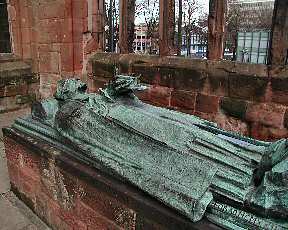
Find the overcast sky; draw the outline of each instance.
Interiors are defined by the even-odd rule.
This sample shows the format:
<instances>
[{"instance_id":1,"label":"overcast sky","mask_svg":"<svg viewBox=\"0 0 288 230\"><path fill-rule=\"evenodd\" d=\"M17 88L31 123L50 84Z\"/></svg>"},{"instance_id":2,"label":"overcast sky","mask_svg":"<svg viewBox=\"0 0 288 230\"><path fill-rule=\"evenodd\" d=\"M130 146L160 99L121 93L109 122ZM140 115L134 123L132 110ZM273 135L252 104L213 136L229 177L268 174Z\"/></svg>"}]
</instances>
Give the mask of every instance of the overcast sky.
<instances>
[{"instance_id":1,"label":"overcast sky","mask_svg":"<svg viewBox=\"0 0 288 230\"><path fill-rule=\"evenodd\" d=\"M202 1L202 3L204 7L206 12L208 12L209 8L209 0L199 0L201 3Z\"/></svg>"},{"instance_id":2,"label":"overcast sky","mask_svg":"<svg viewBox=\"0 0 288 230\"><path fill-rule=\"evenodd\" d=\"M203 11L207 13L208 13L209 9L209 0L197 0L201 5L202 3L203 9Z\"/></svg>"},{"instance_id":3,"label":"overcast sky","mask_svg":"<svg viewBox=\"0 0 288 230\"><path fill-rule=\"evenodd\" d=\"M209 9L209 0L196 0L200 5L201 3L202 9L202 13L208 13ZM137 24L145 22L144 21L144 20L143 16L140 16L136 17L135 23ZM142 1L140 0L135 0L138 1ZM177 12L176 13L177 15Z\"/></svg>"}]
</instances>

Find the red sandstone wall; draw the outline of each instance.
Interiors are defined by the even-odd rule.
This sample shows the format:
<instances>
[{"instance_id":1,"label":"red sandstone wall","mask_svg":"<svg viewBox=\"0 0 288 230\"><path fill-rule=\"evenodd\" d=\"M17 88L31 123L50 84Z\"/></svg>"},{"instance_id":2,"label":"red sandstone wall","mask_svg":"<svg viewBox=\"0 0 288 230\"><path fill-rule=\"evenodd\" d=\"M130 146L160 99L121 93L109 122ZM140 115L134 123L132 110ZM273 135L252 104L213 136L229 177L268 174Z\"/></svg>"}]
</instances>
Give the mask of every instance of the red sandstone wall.
<instances>
[{"instance_id":1,"label":"red sandstone wall","mask_svg":"<svg viewBox=\"0 0 288 230\"><path fill-rule=\"evenodd\" d=\"M97 1L89 0L8 0L8 9L13 52L27 61L31 61L33 72L40 75L40 94L42 98L50 97L55 90L57 81L68 76L76 75L88 81L89 87L94 91L108 81L113 71L113 63L121 67L121 71L127 73L136 73L144 75L142 80L151 86L150 90L140 96L145 101L157 105L196 115L215 122L225 129L231 130L263 140L273 140L288 136L288 112L286 112L288 104L288 94L287 70L281 70L269 71L268 66L236 63L232 62L216 62L168 57L164 58L127 55L107 54L97 54L98 64L93 70L95 77L91 76L92 71L91 66L87 64L90 54L99 48L99 45L92 35L94 30L94 35L101 32L104 28L99 28L101 24L97 18L101 13L96 6Z\"/></svg>"},{"instance_id":2,"label":"red sandstone wall","mask_svg":"<svg viewBox=\"0 0 288 230\"><path fill-rule=\"evenodd\" d=\"M40 93L43 98L53 95L57 80L70 76L77 75L81 77L82 73L86 73L86 60L90 53L96 50L97 44L93 43L93 39L91 35L91 29L88 22L93 15L87 13L93 9L91 3L88 8L88 0L36 0L8 0L8 10L13 53L27 61L31 61L33 72L40 75Z\"/></svg>"},{"instance_id":3,"label":"red sandstone wall","mask_svg":"<svg viewBox=\"0 0 288 230\"><path fill-rule=\"evenodd\" d=\"M141 56L132 54L128 55L106 54L96 54L91 60L93 75L89 79L88 83L91 90L95 92L99 88L104 87L107 82L111 79L113 71L113 66L120 67L121 72L128 73L142 74L141 80L150 86L150 89L138 95L142 100L148 103L167 108L198 116L217 123L222 128L236 132L262 140L274 140L288 137L288 69L283 69L278 72L271 73L266 65L262 65L248 64L225 61L216 62L196 59L186 59L173 57Z\"/></svg>"},{"instance_id":4,"label":"red sandstone wall","mask_svg":"<svg viewBox=\"0 0 288 230\"><path fill-rule=\"evenodd\" d=\"M18 196L42 219L50 226L58 230L81 230L104 229L135 229L135 220L136 216L135 212L124 205L118 200L83 180L81 180L69 172L58 166L54 158L46 154L46 156L38 154L9 138L5 137L4 141L6 152L8 169L12 187Z\"/></svg>"}]
</instances>

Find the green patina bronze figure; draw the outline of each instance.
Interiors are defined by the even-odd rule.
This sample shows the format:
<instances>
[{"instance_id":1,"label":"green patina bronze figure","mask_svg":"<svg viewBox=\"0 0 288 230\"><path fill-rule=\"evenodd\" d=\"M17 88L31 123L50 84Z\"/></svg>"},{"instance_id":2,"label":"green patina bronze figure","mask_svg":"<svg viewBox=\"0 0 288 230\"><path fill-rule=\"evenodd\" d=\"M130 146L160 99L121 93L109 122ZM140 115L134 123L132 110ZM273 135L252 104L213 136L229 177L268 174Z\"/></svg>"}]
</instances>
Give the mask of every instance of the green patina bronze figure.
<instances>
[{"instance_id":1,"label":"green patina bronze figure","mask_svg":"<svg viewBox=\"0 0 288 230\"><path fill-rule=\"evenodd\" d=\"M138 78L119 75L106 89L100 90L100 94L86 94L87 85L77 79L60 80L54 98L35 103L32 109L32 116L24 119L18 119L13 127L27 133L40 136L46 140L68 146L78 152L78 159L91 162L96 167L127 182L131 183L152 196L190 218L194 222L199 221L205 216L212 222L226 229L284 229L288 228L287 220L288 216L288 140L283 140L273 143L258 141L219 129L215 124L196 117L143 103L134 95L134 91L146 89L138 83Z\"/></svg>"}]
</instances>

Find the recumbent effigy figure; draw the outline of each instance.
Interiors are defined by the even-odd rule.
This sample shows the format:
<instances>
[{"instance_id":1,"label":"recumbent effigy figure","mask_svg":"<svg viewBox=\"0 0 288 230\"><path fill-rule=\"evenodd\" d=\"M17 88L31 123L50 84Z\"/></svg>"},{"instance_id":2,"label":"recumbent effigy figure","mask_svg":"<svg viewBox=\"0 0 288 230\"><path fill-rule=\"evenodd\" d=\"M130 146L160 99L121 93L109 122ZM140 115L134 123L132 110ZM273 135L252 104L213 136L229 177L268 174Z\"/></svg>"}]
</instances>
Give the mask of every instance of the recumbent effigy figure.
<instances>
[{"instance_id":1,"label":"recumbent effigy figure","mask_svg":"<svg viewBox=\"0 0 288 230\"><path fill-rule=\"evenodd\" d=\"M219 129L215 124L193 116L153 106L143 103L134 95L134 91L145 89L135 77L118 75L104 90L100 90L100 94L86 94L87 85L77 79L60 80L54 97L34 104L32 110L32 117L24 119L18 119L13 126L27 133L27 128L45 136L52 137L62 143L69 143L83 158L92 160L97 167L126 181L131 183L152 196L183 214L195 222L206 216L210 221L228 229L262 229L266 228L283 229L288 228L287 222L288 214L288 140L280 140L274 143L258 141ZM33 124L37 121L49 128L49 132Z\"/></svg>"}]
</instances>

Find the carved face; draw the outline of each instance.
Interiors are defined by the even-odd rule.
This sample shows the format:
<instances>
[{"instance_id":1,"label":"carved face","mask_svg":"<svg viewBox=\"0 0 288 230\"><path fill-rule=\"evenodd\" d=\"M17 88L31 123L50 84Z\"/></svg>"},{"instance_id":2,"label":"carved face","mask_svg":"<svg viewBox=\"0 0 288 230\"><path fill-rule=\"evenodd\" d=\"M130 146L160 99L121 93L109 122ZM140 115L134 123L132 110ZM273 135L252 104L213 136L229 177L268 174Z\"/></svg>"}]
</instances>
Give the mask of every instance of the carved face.
<instances>
[{"instance_id":1,"label":"carved face","mask_svg":"<svg viewBox=\"0 0 288 230\"><path fill-rule=\"evenodd\" d=\"M81 94L85 94L85 93L87 89L87 85L79 80L80 79L65 79L67 80L62 80L58 81L57 85L57 89L55 94L54 97L59 100L73 99L74 98L78 95Z\"/></svg>"}]
</instances>

